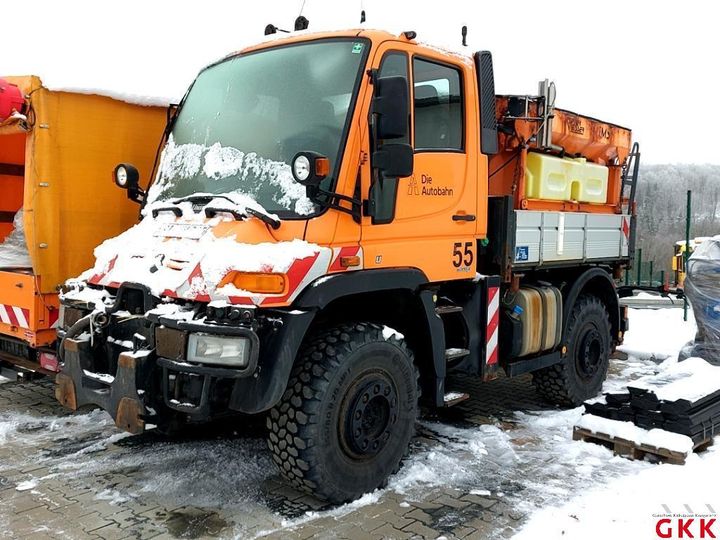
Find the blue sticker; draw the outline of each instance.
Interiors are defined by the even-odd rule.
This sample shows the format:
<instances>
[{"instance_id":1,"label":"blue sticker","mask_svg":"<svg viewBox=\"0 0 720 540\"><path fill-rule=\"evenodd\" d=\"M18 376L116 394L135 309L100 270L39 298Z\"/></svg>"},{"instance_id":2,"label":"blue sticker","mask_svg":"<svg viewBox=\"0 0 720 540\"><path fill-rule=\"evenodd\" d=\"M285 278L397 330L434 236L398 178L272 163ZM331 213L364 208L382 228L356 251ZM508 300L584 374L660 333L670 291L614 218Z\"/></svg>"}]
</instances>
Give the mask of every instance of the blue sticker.
<instances>
[{"instance_id":1,"label":"blue sticker","mask_svg":"<svg viewBox=\"0 0 720 540\"><path fill-rule=\"evenodd\" d=\"M358 54L362 52L364 43L354 43L352 49L352 53L354 54Z\"/></svg>"},{"instance_id":2,"label":"blue sticker","mask_svg":"<svg viewBox=\"0 0 720 540\"><path fill-rule=\"evenodd\" d=\"M529 246L516 246L515 251L515 262L529 261Z\"/></svg>"}]
</instances>

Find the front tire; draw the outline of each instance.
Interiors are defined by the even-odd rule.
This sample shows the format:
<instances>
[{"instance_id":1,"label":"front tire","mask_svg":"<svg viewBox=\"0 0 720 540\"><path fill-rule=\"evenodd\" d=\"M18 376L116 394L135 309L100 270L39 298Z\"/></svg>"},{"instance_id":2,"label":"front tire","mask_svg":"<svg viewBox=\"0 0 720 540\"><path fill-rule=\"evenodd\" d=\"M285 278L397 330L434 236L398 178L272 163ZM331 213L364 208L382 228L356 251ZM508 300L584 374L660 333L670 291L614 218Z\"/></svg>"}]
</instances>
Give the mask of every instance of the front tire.
<instances>
[{"instance_id":1,"label":"front tire","mask_svg":"<svg viewBox=\"0 0 720 540\"><path fill-rule=\"evenodd\" d=\"M566 335L567 353L562 362L537 371L533 373L533 382L539 394L547 400L560 406L578 406L588 399L598 394L607 375L612 344L611 327L607 310L602 302L596 296L584 295L577 300L569 318Z\"/></svg>"},{"instance_id":2,"label":"front tire","mask_svg":"<svg viewBox=\"0 0 720 540\"><path fill-rule=\"evenodd\" d=\"M280 472L293 486L333 503L343 503L354 499L383 485L389 476L398 469L415 431L419 394L417 374L412 355L403 339L383 337L383 326L368 323L342 325L323 332L304 348L293 370L284 396L268 416L268 444Z\"/></svg>"}]
</instances>

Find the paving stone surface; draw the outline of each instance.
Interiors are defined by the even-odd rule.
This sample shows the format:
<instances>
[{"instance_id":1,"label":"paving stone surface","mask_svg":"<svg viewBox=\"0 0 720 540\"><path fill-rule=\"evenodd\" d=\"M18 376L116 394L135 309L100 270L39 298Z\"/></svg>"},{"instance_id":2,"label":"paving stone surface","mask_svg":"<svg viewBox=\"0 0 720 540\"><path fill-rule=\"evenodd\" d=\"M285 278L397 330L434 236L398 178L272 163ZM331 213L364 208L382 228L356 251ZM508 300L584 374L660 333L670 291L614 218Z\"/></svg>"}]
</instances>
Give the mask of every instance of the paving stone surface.
<instances>
[{"instance_id":1,"label":"paving stone surface","mask_svg":"<svg viewBox=\"0 0 720 540\"><path fill-rule=\"evenodd\" d=\"M174 440L150 432L134 437L120 433L101 410L70 413L55 402L51 380L0 384L0 538L94 538L113 539L136 538L270 538L287 539L468 538L510 537L525 518L506 497L518 488L516 479L495 478L494 490L471 490L471 486L451 482L403 492L402 486L383 490L360 502L335 509L289 487L278 478L260 432L240 433L227 431ZM454 443L453 430L488 427L511 432L515 427L517 411L538 411L549 407L536 395L528 376L482 384L469 376L451 380L451 388L470 393L472 398L445 412L442 417L424 416L410 456ZM518 440L518 445L528 445L533 441Z\"/></svg>"}]
</instances>

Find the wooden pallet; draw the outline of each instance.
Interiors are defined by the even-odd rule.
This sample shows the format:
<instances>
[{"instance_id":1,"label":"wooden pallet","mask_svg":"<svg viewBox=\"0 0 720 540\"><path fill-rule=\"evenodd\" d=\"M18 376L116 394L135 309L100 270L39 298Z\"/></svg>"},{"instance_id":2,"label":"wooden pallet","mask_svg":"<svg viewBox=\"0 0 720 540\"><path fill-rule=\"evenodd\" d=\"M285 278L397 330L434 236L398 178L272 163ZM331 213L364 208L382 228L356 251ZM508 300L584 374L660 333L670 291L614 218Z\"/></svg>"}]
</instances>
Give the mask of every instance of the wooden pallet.
<instances>
[{"instance_id":1,"label":"wooden pallet","mask_svg":"<svg viewBox=\"0 0 720 540\"><path fill-rule=\"evenodd\" d=\"M575 426L573 432L573 440L580 440L600 444L609 448L613 449L615 454L632 459L643 459L647 456L666 463L677 464L681 465L684 464L688 454L663 448L660 448L616 437L602 433L597 433ZM702 451L713 443L713 438L695 444L693 451Z\"/></svg>"}]
</instances>

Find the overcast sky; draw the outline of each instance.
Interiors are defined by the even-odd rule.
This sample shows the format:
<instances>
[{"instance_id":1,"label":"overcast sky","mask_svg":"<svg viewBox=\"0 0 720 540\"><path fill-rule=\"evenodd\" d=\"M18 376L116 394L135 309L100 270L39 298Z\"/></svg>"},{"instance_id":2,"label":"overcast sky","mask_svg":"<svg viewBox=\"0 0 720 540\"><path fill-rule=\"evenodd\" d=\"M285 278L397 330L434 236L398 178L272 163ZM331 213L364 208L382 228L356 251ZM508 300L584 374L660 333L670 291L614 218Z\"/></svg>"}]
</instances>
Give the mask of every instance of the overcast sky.
<instances>
[{"instance_id":1,"label":"overcast sky","mask_svg":"<svg viewBox=\"0 0 720 540\"><path fill-rule=\"evenodd\" d=\"M380 0L305 0L304 15L310 19L310 30L358 27L362 3L367 12L367 27L417 30L418 39L443 45L459 45L461 25L469 26L469 49L490 49L494 57L497 93L534 93L539 80L546 77L557 82L557 106L630 127L641 144L644 162L720 163L716 119L720 66L720 3L711 0L659 1L610 0L594 1ZM173 1L169 0L36 0L18 3L13 18L7 8L3 22L3 50L0 54L0 75L40 74L56 87L108 87L139 94L181 96L201 66L262 37L267 22L290 29L304 1L300 0Z\"/></svg>"}]
</instances>

